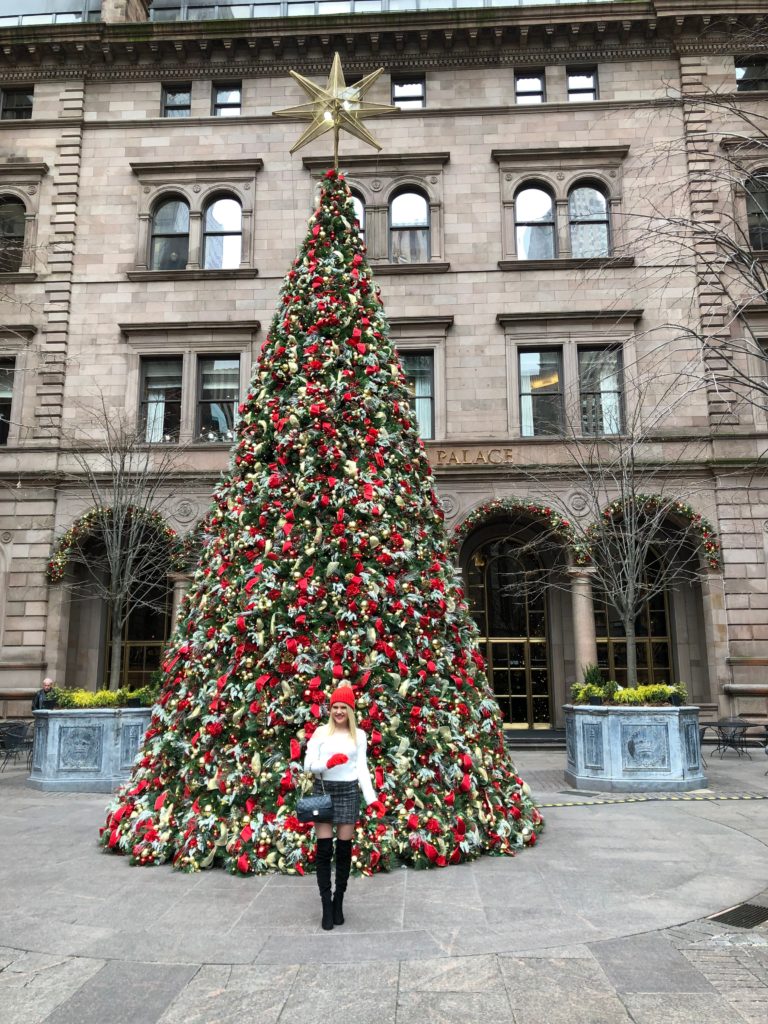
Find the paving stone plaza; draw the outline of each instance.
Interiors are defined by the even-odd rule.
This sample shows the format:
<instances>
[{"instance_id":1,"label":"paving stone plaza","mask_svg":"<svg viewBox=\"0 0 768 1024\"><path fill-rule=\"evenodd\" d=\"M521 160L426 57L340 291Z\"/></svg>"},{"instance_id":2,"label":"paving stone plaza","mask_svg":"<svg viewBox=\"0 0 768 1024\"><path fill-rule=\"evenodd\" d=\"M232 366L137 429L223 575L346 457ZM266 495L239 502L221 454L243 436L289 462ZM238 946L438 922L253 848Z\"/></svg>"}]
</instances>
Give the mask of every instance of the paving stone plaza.
<instances>
[{"instance_id":1,"label":"paving stone plaza","mask_svg":"<svg viewBox=\"0 0 768 1024\"><path fill-rule=\"evenodd\" d=\"M470 1024L493 1021L515 1024L717 1024L764 1021L768 1012L768 923L744 929L709 920L712 915L744 902L768 908L768 781L761 749L751 759L709 757L709 790L658 797L593 797L568 791L562 780L562 751L523 751L515 760L544 809L548 825L539 846L511 860L485 858L470 865L429 872L406 870L351 881L345 927L321 933L315 879L279 876L239 878L216 871L190 876L165 867L141 870L100 852L95 833L103 817L104 794L42 794L26 787L24 769L10 766L0 777L0 1024L284 1024L289 1021L304 1024Z\"/></svg>"}]
</instances>

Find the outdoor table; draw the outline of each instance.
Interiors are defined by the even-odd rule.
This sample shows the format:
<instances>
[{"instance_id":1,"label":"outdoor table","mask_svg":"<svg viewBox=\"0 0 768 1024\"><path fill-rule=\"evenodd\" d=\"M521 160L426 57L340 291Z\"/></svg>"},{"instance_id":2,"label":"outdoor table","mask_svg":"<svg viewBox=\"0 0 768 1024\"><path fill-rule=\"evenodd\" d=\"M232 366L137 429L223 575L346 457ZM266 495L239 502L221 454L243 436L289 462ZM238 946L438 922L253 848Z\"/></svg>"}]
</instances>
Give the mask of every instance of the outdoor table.
<instances>
[{"instance_id":1,"label":"outdoor table","mask_svg":"<svg viewBox=\"0 0 768 1024\"><path fill-rule=\"evenodd\" d=\"M751 761L751 756L746 745L746 734L748 729L756 727L762 724L735 718L718 720L713 726L717 737L717 744L714 752L719 751L722 759L726 750L731 749L735 751L739 757L746 755Z\"/></svg>"}]
</instances>

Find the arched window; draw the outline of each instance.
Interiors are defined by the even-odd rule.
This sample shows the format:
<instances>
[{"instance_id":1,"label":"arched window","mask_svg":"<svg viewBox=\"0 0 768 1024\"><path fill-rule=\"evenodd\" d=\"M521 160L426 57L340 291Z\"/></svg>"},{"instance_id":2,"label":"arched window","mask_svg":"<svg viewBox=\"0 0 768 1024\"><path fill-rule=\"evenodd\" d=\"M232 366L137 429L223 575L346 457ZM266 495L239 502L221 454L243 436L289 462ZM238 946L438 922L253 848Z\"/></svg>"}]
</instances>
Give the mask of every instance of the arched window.
<instances>
[{"instance_id":1,"label":"arched window","mask_svg":"<svg viewBox=\"0 0 768 1024\"><path fill-rule=\"evenodd\" d=\"M156 208L152 219L150 265L151 270L184 270L187 264L189 244L189 205L183 200L175 198L161 202Z\"/></svg>"},{"instance_id":2,"label":"arched window","mask_svg":"<svg viewBox=\"0 0 768 1024\"><path fill-rule=\"evenodd\" d=\"M550 259L556 256L554 206L552 197L549 192L538 186L524 186L515 195L515 214L516 248L518 259Z\"/></svg>"},{"instance_id":3,"label":"arched window","mask_svg":"<svg viewBox=\"0 0 768 1024\"><path fill-rule=\"evenodd\" d=\"M390 231L390 247L389 258L391 263L426 263L430 257L430 230L429 205L425 195L415 191L401 191L392 198L389 209Z\"/></svg>"},{"instance_id":4,"label":"arched window","mask_svg":"<svg viewBox=\"0 0 768 1024\"><path fill-rule=\"evenodd\" d=\"M365 244L365 208L363 200L358 194L353 192L351 199L355 212L355 218L361 239Z\"/></svg>"},{"instance_id":5,"label":"arched window","mask_svg":"<svg viewBox=\"0 0 768 1024\"><path fill-rule=\"evenodd\" d=\"M756 250L764 251L768 250L768 171L760 171L751 177L745 185L748 223L749 241L752 248Z\"/></svg>"},{"instance_id":6,"label":"arched window","mask_svg":"<svg viewBox=\"0 0 768 1024\"><path fill-rule=\"evenodd\" d=\"M15 273L19 271L22 264L24 249L25 227L25 206L21 200L13 196L0 196L0 273Z\"/></svg>"},{"instance_id":7,"label":"arched window","mask_svg":"<svg viewBox=\"0 0 768 1024\"><path fill-rule=\"evenodd\" d=\"M203 243L203 269L231 269L240 267L242 250L242 208L238 201L230 197L220 197L212 201L205 209Z\"/></svg>"},{"instance_id":8,"label":"arched window","mask_svg":"<svg viewBox=\"0 0 768 1024\"><path fill-rule=\"evenodd\" d=\"M585 258L608 257L610 250L609 221L607 200L605 194L599 189L591 185L581 184L571 189L568 199L569 222L572 257L577 258Z\"/></svg>"}]
</instances>

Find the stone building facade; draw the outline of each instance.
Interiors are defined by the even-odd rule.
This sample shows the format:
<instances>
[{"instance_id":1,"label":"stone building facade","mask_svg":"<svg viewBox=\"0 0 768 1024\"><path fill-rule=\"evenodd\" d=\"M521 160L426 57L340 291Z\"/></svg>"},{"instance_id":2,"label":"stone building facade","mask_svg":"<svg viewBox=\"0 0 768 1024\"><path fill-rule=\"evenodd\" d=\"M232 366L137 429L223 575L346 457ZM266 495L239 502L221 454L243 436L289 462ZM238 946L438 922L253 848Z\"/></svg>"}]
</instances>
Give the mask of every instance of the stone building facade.
<instances>
[{"instance_id":1,"label":"stone building facade","mask_svg":"<svg viewBox=\"0 0 768 1024\"><path fill-rule=\"evenodd\" d=\"M584 512L583 492L558 437L542 428L555 405L577 434L585 428L585 372L591 360L602 361L601 423L634 395L608 395L628 366L651 368L662 350L667 368L695 365L699 324L726 315L694 258L671 265L642 223L654 214L641 203L691 176L714 143L710 109L683 101L703 90L739 96L733 21L760 15L761 2L614 2L415 10L382 3L222 5L132 0L0 0L0 205L6 257L0 276L0 366L6 430L0 450L0 688L32 690L46 673L69 685L98 686L106 674L106 621L98 601L71 601L66 588L49 585L45 570L56 540L89 508L89 496L67 467L64 443L101 404L146 428L148 443L184 444L167 507L168 522L184 534L204 515L213 482L226 463L233 390L242 395L274 308L277 290L303 236L318 178L329 163L328 135L291 157L298 129L271 112L303 101L288 69L323 80L337 49L349 78L385 68L368 99L400 104L400 113L375 122L381 153L345 139L342 163L362 207L369 253L406 369L414 378L419 416L450 530L475 514L458 554L485 635L486 648L510 723L522 728L560 726L570 684L595 648L619 672L622 642L593 611L588 572L571 567L523 609L502 608L487 565L500 540L535 528L535 516L520 505L562 501L575 518ZM686 680L695 701L722 710L764 714L766 701L756 695L768 669L768 486L759 469L768 429L764 413L702 388L691 388L652 442L650 459L684 475L692 506L713 524L722 542L722 564L650 609L643 654L656 676ZM154 623L126 644L139 682L157 662L165 624ZM697 215L712 216L712 196L687 186L680 201ZM755 88L744 99L766 106L768 92ZM507 504L478 513L494 498Z\"/></svg>"}]
</instances>

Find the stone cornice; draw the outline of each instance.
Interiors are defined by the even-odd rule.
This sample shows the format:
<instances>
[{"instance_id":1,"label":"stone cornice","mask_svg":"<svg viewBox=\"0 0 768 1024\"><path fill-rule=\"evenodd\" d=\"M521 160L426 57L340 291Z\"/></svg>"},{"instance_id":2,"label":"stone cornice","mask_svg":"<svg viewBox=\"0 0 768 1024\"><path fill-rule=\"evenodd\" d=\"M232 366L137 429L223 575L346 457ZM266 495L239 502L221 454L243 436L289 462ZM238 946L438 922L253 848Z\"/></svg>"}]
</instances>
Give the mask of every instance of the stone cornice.
<instances>
[{"instance_id":1,"label":"stone cornice","mask_svg":"<svg viewBox=\"0 0 768 1024\"><path fill-rule=\"evenodd\" d=\"M402 154L393 153L379 154L345 155L342 159L345 171L368 170L374 168L384 173L387 168L399 169L403 168L443 166L450 161L450 152L414 152ZM325 172L333 162L332 155L304 157L302 162L305 168L315 173Z\"/></svg>"},{"instance_id":2,"label":"stone cornice","mask_svg":"<svg viewBox=\"0 0 768 1024\"><path fill-rule=\"evenodd\" d=\"M513 149L495 149L491 151L491 156L494 161L502 165L517 163L526 163L537 160L568 162L586 157L596 162L605 163L623 160L629 152L629 145L606 146L587 146L556 146L541 148L527 148L523 146Z\"/></svg>"},{"instance_id":3,"label":"stone cornice","mask_svg":"<svg viewBox=\"0 0 768 1024\"><path fill-rule=\"evenodd\" d=\"M132 171L138 178L160 176L169 176L175 179L180 179L186 175L199 176L211 175L220 178L222 174L231 175L252 175L254 171L260 171L264 165L262 158L252 158L247 160L230 160L214 161L210 160L169 162L135 161L129 162Z\"/></svg>"},{"instance_id":4,"label":"stone cornice","mask_svg":"<svg viewBox=\"0 0 768 1024\"><path fill-rule=\"evenodd\" d=\"M91 79L178 77L201 73L263 75L286 74L292 66L307 74L325 74L335 49L342 51L348 72L363 72L381 64L393 69L520 64L639 58L684 52L731 53L736 32L743 33L766 12L763 0L672 0L665 2L626 2L359 15L193 22L27 26L0 31L0 49L6 77L12 80L73 76ZM768 41L756 50L768 51Z\"/></svg>"},{"instance_id":5,"label":"stone cornice","mask_svg":"<svg viewBox=\"0 0 768 1024\"><path fill-rule=\"evenodd\" d=\"M497 322L505 327L523 322L534 322L539 323L550 321L569 322L579 320L617 322L638 322L642 317L645 310L638 308L628 309L607 309L582 311L578 310L555 312L545 312L535 311L516 313L499 313L496 318Z\"/></svg>"}]
</instances>

